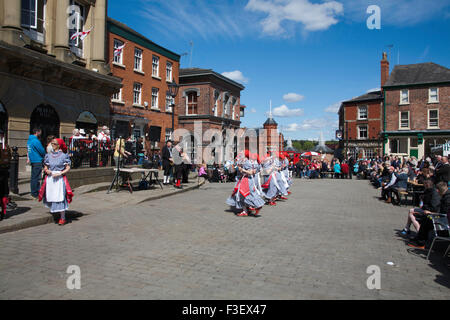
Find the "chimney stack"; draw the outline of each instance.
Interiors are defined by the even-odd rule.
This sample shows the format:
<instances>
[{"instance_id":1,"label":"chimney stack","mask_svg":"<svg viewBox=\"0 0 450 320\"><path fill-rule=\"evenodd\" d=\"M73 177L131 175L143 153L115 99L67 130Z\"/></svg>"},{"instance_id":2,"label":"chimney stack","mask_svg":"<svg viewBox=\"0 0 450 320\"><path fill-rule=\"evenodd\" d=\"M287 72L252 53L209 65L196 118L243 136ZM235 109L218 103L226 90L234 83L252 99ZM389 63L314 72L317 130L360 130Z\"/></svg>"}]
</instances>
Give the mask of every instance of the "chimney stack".
<instances>
[{"instance_id":1,"label":"chimney stack","mask_svg":"<svg viewBox=\"0 0 450 320\"><path fill-rule=\"evenodd\" d=\"M387 53L385 52L384 51L382 55L381 66L381 90L383 91L382 87L384 86L389 77L389 62L387 58Z\"/></svg>"}]
</instances>

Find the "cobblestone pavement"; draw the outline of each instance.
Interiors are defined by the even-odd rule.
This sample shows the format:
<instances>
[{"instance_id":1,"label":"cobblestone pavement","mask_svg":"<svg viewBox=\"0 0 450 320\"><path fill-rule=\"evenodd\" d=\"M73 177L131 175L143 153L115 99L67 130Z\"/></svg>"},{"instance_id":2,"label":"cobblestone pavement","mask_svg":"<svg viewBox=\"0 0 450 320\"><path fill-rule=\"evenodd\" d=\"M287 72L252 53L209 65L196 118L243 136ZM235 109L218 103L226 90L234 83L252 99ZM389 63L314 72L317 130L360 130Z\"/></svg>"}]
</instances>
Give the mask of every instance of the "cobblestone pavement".
<instances>
[{"instance_id":1,"label":"cobblestone pavement","mask_svg":"<svg viewBox=\"0 0 450 320\"><path fill-rule=\"evenodd\" d=\"M410 249L396 233L405 223L407 208L388 205L376 199L379 191L372 188L367 181L331 180L296 180L289 200L274 207L264 207L261 218L249 217L237 217L226 208L225 201L232 188L232 184L207 184L201 189L125 209L119 209L86 216L63 227L46 225L0 235L0 299L7 299L280 299L450 299L449 263L436 253L429 263L419 251ZM78 265L81 270L81 290L69 290L66 286L68 265ZM367 268L372 264L381 268L381 290L367 290ZM386 265L390 260L395 266Z\"/></svg>"}]
</instances>

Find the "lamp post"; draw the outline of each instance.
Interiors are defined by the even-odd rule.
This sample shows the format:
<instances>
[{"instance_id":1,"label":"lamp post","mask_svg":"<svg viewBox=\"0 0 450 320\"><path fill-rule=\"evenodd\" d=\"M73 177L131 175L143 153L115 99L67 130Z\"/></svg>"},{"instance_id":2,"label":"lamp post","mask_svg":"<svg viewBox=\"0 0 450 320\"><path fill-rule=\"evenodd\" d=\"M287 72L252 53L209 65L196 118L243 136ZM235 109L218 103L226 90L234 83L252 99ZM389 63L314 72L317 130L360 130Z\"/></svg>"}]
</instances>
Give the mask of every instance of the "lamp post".
<instances>
[{"instance_id":1,"label":"lamp post","mask_svg":"<svg viewBox=\"0 0 450 320\"><path fill-rule=\"evenodd\" d=\"M173 98L173 102L175 102L175 97L177 96L179 88L179 85L174 81L176 80L172 80L172 82L168 85L168 89L169 95ZM175 107L175 103L173 103L172 106L172 128L171 139L174 131L174 121Z\"/></svg>"}]
</instances>

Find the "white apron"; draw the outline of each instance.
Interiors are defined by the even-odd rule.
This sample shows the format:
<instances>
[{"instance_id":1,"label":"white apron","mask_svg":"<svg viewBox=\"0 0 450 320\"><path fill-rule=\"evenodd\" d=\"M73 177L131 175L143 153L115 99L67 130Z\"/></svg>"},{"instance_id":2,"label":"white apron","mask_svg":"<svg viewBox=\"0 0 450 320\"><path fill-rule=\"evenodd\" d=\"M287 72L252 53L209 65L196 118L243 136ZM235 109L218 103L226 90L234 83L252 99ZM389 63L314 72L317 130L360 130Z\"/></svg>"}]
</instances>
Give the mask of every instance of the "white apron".
<instances>
[{"instance_id":1,"label":"white apron","mask_svg":"<svg viewBox=\"0 0 450 320\"><path fill-rule=\"evenodd\" d=\"M64 190L65 186L64 184L64 180L62 176L56 177L47 176L46 185L46 201L49 202L63 202L64 200ZM60 173L60 171L52 171L56 173Z\"/></svg>"}]
</instances>

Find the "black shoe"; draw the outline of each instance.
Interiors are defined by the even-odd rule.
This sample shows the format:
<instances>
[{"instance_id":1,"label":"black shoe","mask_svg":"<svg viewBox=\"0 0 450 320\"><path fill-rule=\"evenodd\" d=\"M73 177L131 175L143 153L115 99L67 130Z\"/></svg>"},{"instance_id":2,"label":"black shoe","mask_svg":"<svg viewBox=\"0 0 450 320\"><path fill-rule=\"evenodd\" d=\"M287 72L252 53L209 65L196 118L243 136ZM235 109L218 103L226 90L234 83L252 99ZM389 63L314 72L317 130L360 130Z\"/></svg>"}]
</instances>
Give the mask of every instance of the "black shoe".
<instances>
[{"instance_id":1,"label":"black shoe","mask_svg":"<svg viewBox=\"0 0 450 320\"><path fill-rule=\"evenodd\" d=\"M0 213L0 220L1 222L4 218L4 214L2 213Z\"/></svg>"}]
</instances>

